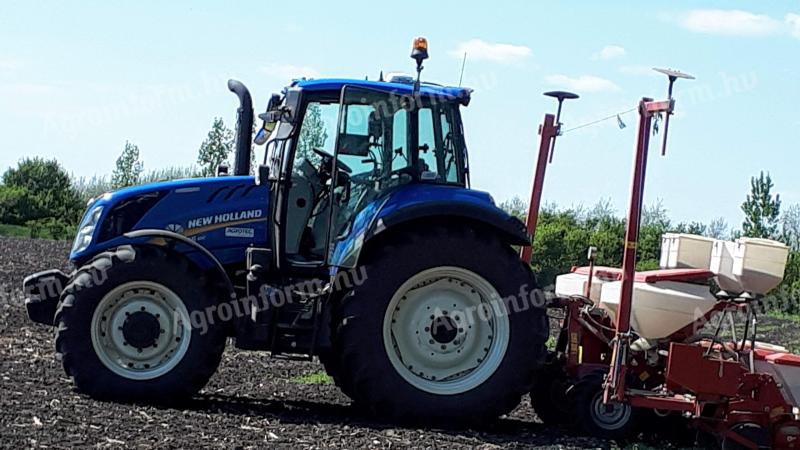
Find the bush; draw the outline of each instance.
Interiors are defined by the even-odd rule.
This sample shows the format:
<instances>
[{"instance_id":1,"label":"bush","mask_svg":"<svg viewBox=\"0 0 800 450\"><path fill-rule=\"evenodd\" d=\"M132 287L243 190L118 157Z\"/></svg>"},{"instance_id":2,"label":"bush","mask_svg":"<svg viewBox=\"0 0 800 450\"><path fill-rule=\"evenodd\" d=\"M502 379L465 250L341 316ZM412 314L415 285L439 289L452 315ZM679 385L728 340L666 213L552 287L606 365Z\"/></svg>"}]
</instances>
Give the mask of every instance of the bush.
<instances>
[{"instance_id":1,"label":"bush","mask_svg":"<svg viewBox=\"0 0 800 450\"><path fill-rule=\"evenodd\" d=\"M66 223L76 223L83 211L84 203L71 183L70 177L61 167L56 160L47 160L39 158L29 159L25 158L19 163L17 168L10 168L2 177L3 185L0 191L0 215L3 222L19 225L23 225L31 221L36 221L49 218L55 218Z\"/></svg>"},{"instance_id":2,"label":"bush","mask_svg":"<svg viewBox=\"0 0 800 450\"><path fill-rule=\"evenodd\" d=\"M31 238L37 238L61 240L71 240L75 234L75 225L56 218L49 217L49 218L30 221L26 223Z\"/></svg>"}]
</instances>

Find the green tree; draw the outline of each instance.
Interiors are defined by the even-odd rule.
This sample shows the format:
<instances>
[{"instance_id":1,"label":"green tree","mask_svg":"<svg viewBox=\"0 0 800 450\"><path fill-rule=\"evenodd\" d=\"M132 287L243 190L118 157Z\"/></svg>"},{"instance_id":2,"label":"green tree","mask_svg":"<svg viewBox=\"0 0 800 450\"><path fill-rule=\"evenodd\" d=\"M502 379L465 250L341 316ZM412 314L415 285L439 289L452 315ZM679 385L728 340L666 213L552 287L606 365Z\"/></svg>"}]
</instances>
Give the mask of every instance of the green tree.
<instances>
[{"instance_id":1,"label":"green tree","mask_svg":"<svg viewBox=\"0 0 800 450\"><path fill-rule=\"evenodd\" d=\"M140 152L138 146L130 142L126 141L123 151L116 161L116 167L112 175L112 188L117 189L138 184L143 170L143 163L140 159Z\"/></svg>"},{"instance_id":2,"label":"green tree","mask_svg":"<svg viewBox=\"0 0 800 450\"><path fill-rule=\"evenodd\" d=\"M509 214L523 221L525 221L527 217L528 209L527 203L518 196L515 196L507 200L500 203L499 207Z\"/></svg>"},{"instance_id":3,"label":"green tree","mask_svg":"<svg viewBox=\"0 0 800 450\"><path fill-rule=\"evenodd\" d=\"M232 131L226 127L222 119L218 117L214 118L212 127L199 149L197 162L200 167L200 175L208 177L215 176L218 166L222 164L228 164L229 155L233 151L234 143L234 136Z\"/></svg>"},{"instance_id":4,"label":"green tree","mask_svg":"<svg viewBox=\"0 0 800 450\"><path fill-rule=\"evenodd\" d=\"M741 206L746 218L743 223L743 234L748 237L769 238L773 238L777 236L778 232L781 200L778 194L773 196L771 191L774 186L772 181L768 173L761 172L758 178L754 177L751 178L751 192Z\"/></svg>"},{"instance_id":5,"label":"green tree","mask_svg":"<svg viewBox=\"0 0 800 450\"><path fill-rule=\"evenodd\" d=\"M315 148L323 148L328 137L327 133L319 105L315 103L310 103L307 108L301 128L296 150L298 154L295 158L302 157L309 159L313 163L317 164L319 157L311 151Z\"/></svg>"},{"instance_id":6,"label":"green tree","mask_svg":"<svg viewBox=\"0 0 800 450\"><path fill-rule=\"evenodd\" d=\"M77 191L73 188L69 174L60 166L56 160L47 160L39 158L26 159L19 162L18 167L9 169L3 174L0 190L0 220L6 223L21 225L34 221L51 218L70 224L74 224L84 210L84 204Z\"/></svg>"},{"instance_id":7,"label":"green tree","mask_svg":"<svg viewBox=\"0 0 800 450\"><path fill-rule=\"evenodd\" d=\"M794 204L787 208L782 215L781 220L781 240L793 250L791 251L800 251L800 204Z\"/></svg>"},{"instance_id":8,"label":"green tree","mask_svg":"<svg viewBox=\"0 0 800 450\"><path fill-rule=\"evenodd\" d=\"M729 227L727 223L724 218L720 217L712 220L706 227L706 236L717 239L727 239L729 235Z\"/></svg>"}]
</instances>

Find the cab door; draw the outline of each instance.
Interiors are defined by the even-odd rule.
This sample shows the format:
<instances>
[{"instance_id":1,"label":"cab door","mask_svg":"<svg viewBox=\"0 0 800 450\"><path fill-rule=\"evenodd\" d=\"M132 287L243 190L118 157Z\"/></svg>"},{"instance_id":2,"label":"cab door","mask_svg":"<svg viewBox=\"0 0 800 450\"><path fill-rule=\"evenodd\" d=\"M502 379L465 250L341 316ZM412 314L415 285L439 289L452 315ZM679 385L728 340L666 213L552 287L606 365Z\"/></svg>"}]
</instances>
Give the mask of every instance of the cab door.
<instances>
[{"instance_id":1,"label":"cab door","mask_svg":"<svg viewBox=\"0 0 800 450\"><path fill-rule=\"evenodd\" d=\"M412 151L411 143L416 141L416 115L411 97L390 92L354 86L345 86L341 93L340 108L335 150L336 167L331 184L332 207L330 211L327 262L335 261L344 266L353 266L361 244L350 238L370 223L382 197L392 189L414 180L416 176L416 151Z\"/></svg>"}]
</instances>

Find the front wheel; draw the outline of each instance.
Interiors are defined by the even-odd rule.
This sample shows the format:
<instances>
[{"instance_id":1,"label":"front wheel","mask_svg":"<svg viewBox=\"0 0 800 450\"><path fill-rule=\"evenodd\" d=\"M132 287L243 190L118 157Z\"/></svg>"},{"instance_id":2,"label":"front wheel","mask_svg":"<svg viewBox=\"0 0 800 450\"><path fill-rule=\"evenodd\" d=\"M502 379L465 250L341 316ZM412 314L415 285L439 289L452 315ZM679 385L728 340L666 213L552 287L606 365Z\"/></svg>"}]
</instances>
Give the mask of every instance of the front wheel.
<instances>
[{"instance_id":1,"label":"front wheel","mask_svg":"<svg viewBox=\"0 0 800 450\"><path fill-rule=\"evenodd\" d=\"M545 353L544 345L548 332L546 317L537 300L533 276L510 249L490 235L471 230L432 227L427 231L413 231L397 236L369 256L365 281L342 301L338 314L341 319L335 338L335 348L339 357L337 382L354 400L379 414L399 420L473 423L493 419L512 410L530 388L534 373Z\"/></svg>"},{"instance_id":2,"label":"front wheel","mask_svg":"<svg viewBox=\"0 0 800 450\"><path fill-rule=\"evenodd\" d=\"M188 397L200 390L217 368L225 345L225 335L222 324L215 317L215 306L220 292L183 258L152 247L123 246L100 254L78 270L64 291L56 316L57 331L56 348L66 372L73 380L77 389L95 398L109 400L163 403Z\"/></svg>"}]
</instances>

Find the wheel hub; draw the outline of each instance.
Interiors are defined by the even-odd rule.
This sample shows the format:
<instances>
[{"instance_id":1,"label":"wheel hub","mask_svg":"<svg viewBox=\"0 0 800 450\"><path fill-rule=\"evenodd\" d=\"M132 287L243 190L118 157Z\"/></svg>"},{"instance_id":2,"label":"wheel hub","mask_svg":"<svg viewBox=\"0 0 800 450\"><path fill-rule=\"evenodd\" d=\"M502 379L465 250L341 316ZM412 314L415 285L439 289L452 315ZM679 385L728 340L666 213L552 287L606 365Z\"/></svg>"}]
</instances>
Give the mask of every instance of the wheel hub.
<instances>
[{"instance_id":1,"label":"wheel hub","mask_svg":"<svg viewBox=\"0 0 800 450\"><path fill-rule=\"evenodd\" d=\"M432 339L441 344L447 344L453 342L458 334L458 327L454 320L451 317L444 315L435 318L430 325Z\"/></svg>"},{"instance_id":2,"label":"wheel hub","mask_svg":"<svg viewBox=\"0 0 800 450\"><path fill-rule=\"evenodd\" d=\"M122 333L126 342L138 349L142 349L147 347L151 347L155 345L160 334L161 327L157 318L151 313L144 311L139 311L127 316L122 326Z\"/></svg>"}]
</instances>

